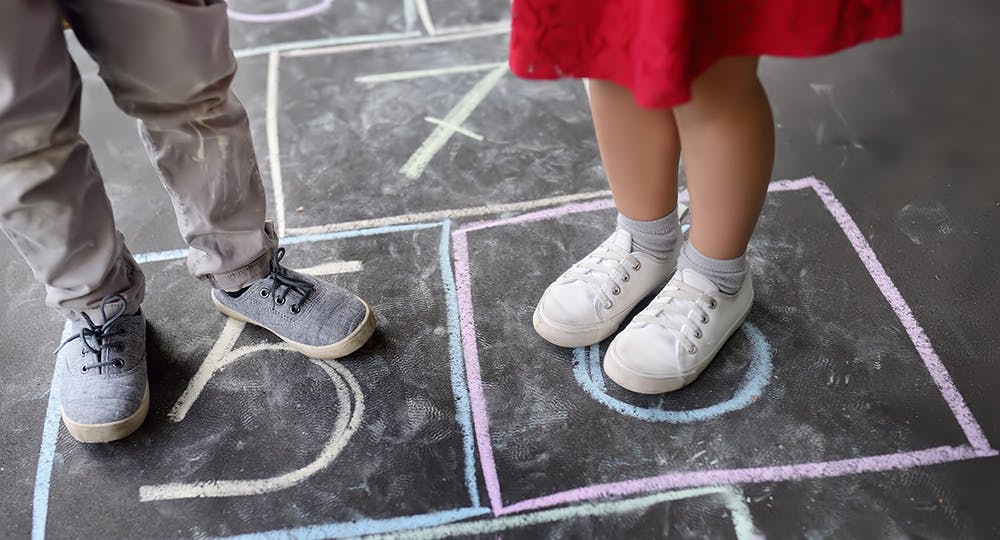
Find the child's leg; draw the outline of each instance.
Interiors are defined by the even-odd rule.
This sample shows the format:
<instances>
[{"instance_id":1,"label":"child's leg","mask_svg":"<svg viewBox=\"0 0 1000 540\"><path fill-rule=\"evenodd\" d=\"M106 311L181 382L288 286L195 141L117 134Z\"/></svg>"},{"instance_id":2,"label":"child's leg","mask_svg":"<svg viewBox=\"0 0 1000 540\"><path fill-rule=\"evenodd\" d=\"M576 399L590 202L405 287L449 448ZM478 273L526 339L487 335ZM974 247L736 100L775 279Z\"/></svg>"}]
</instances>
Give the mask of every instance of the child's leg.
<instances>
[{"instance_id":1,"label":"child's leg","mask_svg":"<svg viewBox=\"0 0 1000 540\"><path fill-rule=\"evenodd\" d=\"M772 168L774 152L774 131L770 104L757 75L758 57L738 57L722 60L694 82L692 101L675 109L675 115L683 146L686 176L691 197L691 220L690 243L705 257L722 260L731 260L743 256L763 205Z\"/></svg>"},{"instance_id":2,"label":"child's leg","mask_svg":"<svg viewBox=\"0 0 1000 540\"><path fill-rule=\"evenodd\" d=\"M773 127L769 103L756 74L757 58L734 58L720 62L693 84L693 101L674 110L682 142L691 201L692 221L691 235L678 260L678 272L650 304L611 343L603 365L609 377L623 387L640 393L660 393L678 389L695 380L749 313L754 294L745 260L745 251L763 204L773 160Z\"/></svg>"},{"instance_id":3,"label":"child's leg","mask_svg":"<svg viewBox=\"0 0 1000 540\"><path fill-rule=\"evenodd\" d=\"M603 163L618 211L631 220L646 221L658 219L674 211L677 203L677 171L680 152L680 141L673 111L669 109L644 109L639 107L628 89L608 81L594 80L589 82L592 114Z\"/></svg>"},{"instance_id":4,"label":"child's leg","mask_svg":"<svg viewBox=\"0 0 1000 540\"><path fill-rule=\"evenodd\" d=\"M677 165L680 151L677 130L671 110L644 110L636 104L630 91L611 82L593 80L590 84L592 110L603 161L619 212L617 231L586 258L576 264L545 291L534 314L534 326L541 336L558 345L573 347L593 344L611 335L639 302L662 285L674 270L680 245L680 234L675 210L677 202Z\"/></svg>"}]
</instances>

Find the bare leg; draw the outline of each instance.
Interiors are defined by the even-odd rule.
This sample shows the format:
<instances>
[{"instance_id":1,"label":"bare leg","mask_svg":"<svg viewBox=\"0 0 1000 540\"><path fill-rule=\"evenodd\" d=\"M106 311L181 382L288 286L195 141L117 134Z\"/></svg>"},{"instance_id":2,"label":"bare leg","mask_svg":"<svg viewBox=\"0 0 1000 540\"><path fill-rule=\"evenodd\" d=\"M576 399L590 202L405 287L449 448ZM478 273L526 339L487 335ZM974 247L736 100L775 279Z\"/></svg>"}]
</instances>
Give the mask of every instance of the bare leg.
<instances>
[{"instance_id":1,"label":"bare leg","mask_svg":"<svg viewBox=\"0 0 1000 540\"><path fill-rule=\"evenodd\" d=\"M774 152L774 130L770 104L757 75L758 57L735 57L720 61L693 83L693 101L676 108L674 112L683 147L688 187L691 197L691 226L690 241L699 252L714 259L735 259L744 254L763 205L772 169Z\"/></svg>"},{"instance_id":2,"label":"bare leg","mask_svg":"<svg viewBox=\"0 0 1000 540\"><path fill-rule=\"evenodd\" d=\"M669 109L644 109L639 107L628 89L608 81L589 80L592 113L602 158L617 208L621 214L633 220L648 221L663 217L675 209L677 202L677 170L680 151L680 142L673 111Z\"/></svg>"},{"instance_id":3,"label":"bare leg","mask_svg":"<svg viewBox=\"0 0 1000 540\"><path fill-rule=\"evenodd\" d=\"M545 290L533 316L533 324L539 335L558 346L579 347L599 342L614 333L635 306L650 293L661 287L675 270L680 244L680 233L675 210L677 202L677 166L680 152L678 135L672 111L668 109L650 110L639 108L628 89L607 81L592 80L590 86L592 111L602 158L618 211L618 229L589 255L568 270Z\"/></svg>"}]
</instances>

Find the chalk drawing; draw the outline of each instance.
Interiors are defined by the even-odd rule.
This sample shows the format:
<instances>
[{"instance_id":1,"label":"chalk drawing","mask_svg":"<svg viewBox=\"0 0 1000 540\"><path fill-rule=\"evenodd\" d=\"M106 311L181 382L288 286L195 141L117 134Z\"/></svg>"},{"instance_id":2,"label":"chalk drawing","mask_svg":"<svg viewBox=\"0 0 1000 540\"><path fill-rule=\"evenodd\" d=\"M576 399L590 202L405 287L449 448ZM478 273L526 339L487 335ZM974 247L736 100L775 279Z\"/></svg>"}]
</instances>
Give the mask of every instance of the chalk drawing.
<instances>
[{"instance_id":1,"label":"chalk drawing","mask_svg":"<svg viewBox=\"0 0 1000 540\"><path fill-rule=\"evenodd\" d=\"M419 178L430 161L451 137L455 130L449 126L460 126L478 106L487 95L499 82L508 71L508 66L500 65L491 71L463 96L443 120L443 125L437 126L431 134L411 156L399 171L410 179Z\"/></svg>"},{"instance_id":2,"label":"chalk drawing","mask_svg":"<svg viewBox=\"0 0 1000 540\"><path fill-rule=\"evenodd\" d=\"M289 21L309 17L318 14L328 9L332 4L334 0L321 0L317 3L303 8L278 12L268 13L247 13L234 10L230 7L228 10L229 17L237 21L253 23L265 23Z\"/></svg>"},{"instance_id":3,"label":"chalk drawing","mask_svg":"<svg viewBox=\"0 0 1000 540\"><path fill-rule=\"evenodd\" d=\"M427 34L433 36L436 32L435 26L432 19L426 0L414 0L420 20Z\"/></svg>"},{"instance_id":4,"label":"chalk drawing","mask_svg":"<svg viewBox=\"0 0 1000 540\"><path fill-rule=\"evenodd\" d=\"M180 422L185 418L190 408L214 373L230 362L231 351L239 337L245 327L245 323L228 317L226 323L217 340L206 356L198 370L189 382L185 390L177 400L167 416L173 422Z\"/></svg>"},{"instance_id":5,"label":"chalk drawing","mask_svg":"<svg viewBox=\"0 0 1000 540\"><path fill-rule=\"evenodd\" d=\"M266 92L266 135L275 210L275 220L278 237L283 237L285 233L285 203L280 156L280 141L278 131L278 111L279 71L280 55L276 51L270 53L268 57Z\"/></svg>"},{"instance_id":6,"label":"chalk drawing","mask_svg":"<svg viewBox=\"0 0 1000 540\"><path fill-rule=\"evenodd\" d=\"M771 376L772 368L772 352L766 338L760 330L750 322L745 322L739 333L745 334L750 343L751 353L750 363L743 382L731 398L725 401L711 406L687 410L666 410L650 407L640 407L614 398L607 394L602 371L599 345L593 345L589 349L581 348L574 349L573 372L576 380L590 397L618 413L651 422L689 423L707 420L748 406L760 397Z\"/></svg>"},{"instance_id":7,"label":"chalk drawing","mask_svg":"<svg viewBox=\"0 0 1000 540\"><path fill-rule=\"evenodd\" d=\"M489 63L462 65L446 67L403 71L359 76L355 78L355 82L367 84L374 84L395 81L408 80L446 75L469 73L492 70L505 65L505 61Z\"/></svg>"},{"instance_id":8,"label":"chalk drawing","mask_svg":"<svg viewBox=\"0 0 1000 540\"><path fill-rule=\"evenodd\" d=\"M871 248L860 229L826 184L815 178L810 177L806 180L823 202L829 212L844 232L877 286L890 305L909 336L932 378L939 389L973 448L988 451L991 447L982 429L954 384L953 380L934 349L930 340Z\"/></svg>"},{"instance_id":9,"label":"chalk drawing","mask_svg":"<svg viewBox=\"0 0 1000 540\"><path fill-rule=\"evenodd\" d=\"M272 540L294 538L298 540L309 540L362 535L369 539L403 539L418 540L485 535L531 526L582 518L606 516L644 510L660 503L704 497L717 497L728 511L736 538L740 540L763 538L757 531L749 508L740 489L729 486L710 486L666 492L630 499L602 502L590 502L561 508L508 516L456 523L461 520L488 514L489 509L471 508L377 520L360 520L356 522L323 524L222 537L228 540Z\"/></svg>"},{"instance_id":10,"label":"chalk drawing","mask_svg":"<svg viewBox=\"0 0 1000 540\"><path fill-rule=\"evenodd\" d=\"M350 261L335 261L323 263L315 266L305 268L297 269L298 272L314 276L325 276L349 273L359 272L363 269L363 265L361 261L354 260Z\"/></svg>"},{"instance_id":11,"label":"chalk drawing","mask_svg":"<svg viewBox=\"0 0 1000 540\"><path fill-rule=\"evenodd\" d=\"M335 48L344 46L397 41L421 37L421 32L412 29L402 32L394 32L331 37L278 43L234 50L234 56L238 59L267 55L273 52L283 53L287 51L302 50L317 48Z\"/></svg>"},{"instance_id":12,"label":"chalk drawing","mask_svg":"<svg viewBox=\"0 0 1000 540\"><path fill-rule=\"evenodd\" d=\"M483 136L469 130L453 124L446 123L445 121L431 117L425 117L424 120L430 123L447 128L480 142L484 140Z\"/></svg>"},{"instance_id":13,"label":"chalk drawing","mask_svg":"<svg viewBox=\"0 0 1000 540\"><path fill-rule=\"evenodd\" d=\"M657 476L587 486L508 504L503 502L490 433L489 417L479 362L474 310L472 301L468 238L470 232L506 225L530 223L576 213L613 208L613 200L601 200L570 204L513 217L475 223L458 228L453 234L453 250L461 332L476 440L491 511L499 516L602 498L709 485L723 485L822 478L910 468L949 462L996 456L999 452L992 448L915 318L870 248L857 226L824 183L814 178L772 182L768 191L814 190L838 223L906 329L926 366L967 437L971 446L943 446L926 449L830 461L748 468L675 472ZM593 370L583 366L584 373L596 378Z\"/></svg>"},{"instance_id":14,"label":"chalk drawing","mask_svg":"<svg viewBox=\"0 0 1000 540\"><path fill-rule=\"evenodd\" d=\"M447 309L452 386L456 405L456 419L463 431L464 479L470 498L470 507L383 519L359 519L343 523L329 523L304 528L311 532L296 533L296 538L326 538L336 536L350 536L406 530L443 524L488 514L491 510L479 507L479 495L470 404L464 372L455 282L449 255L451 233L450 222L415 223L321 233L287 238L282 241L283 245L308 244L325 241L421 230L440 227L439 262ZM40 447L33 506L32 540L44 539L48 510L51 478L60 423L58 398L59 370L54 370ZM185 257L186 249L137 254L136 258L149 262L179 259ZM266 539L289 538L287 530L248 534L245 538ZM213 347L216 356L223 354L230 346ZM238 322L233 320L234 327L225 333L230 336L235 335ZM187 402L195 394L193 389L188 393ZM202 369L210 372L211 364L206 367L204 361Z\"/></svg>"},{"instance_id":15,"label":"chalk drawing","mask_svg":"<svg viewBox=\"0 0 1000 540\"><path fill-rule=\"evenodd\" d=\"M300 237L299 235L311 235L376 227L380 227L436 220L453 219L519 212L578 201L608 197L611 191L597 191L551 197L533 200L454 209L450 209L404 214L400 215L315 226L288 229L289 237L284 240L285 244ZM171 258L182 258L187 251L183 251L179 256ZM149 256L159 256L157 253ZM164 253L177 253L173 251Z\"/></svg>"},{"instance_id":16,"label":"chalk drawing","mask_svg":"<svg viewBox=\"0 0 1000 540\"><path fill-rule=\"evenodd\" d=\"M369 540L397 538L412 540L428 540L461 536L477 536L507 531L520 528L581 518L604 516L640 511L661 503L714 495L719 497L729 512L736 539L749 540L760 537L757 532L748 506L741 492L730 486L707 487L665 492L631 499L607 502L590 502L561 508L461 523L450 524L404 533L374 536Z\"/></svg>"},{"instance_id":17,"label":"chalk drawing","mask_svg":"<svg viewBox=\"0 0 1000 540\"><path fill-rule=\"evenodd\" d=\"M413 0L402 0L404 15L405 31L413 31L415 28L416 16L417 18L415 6Z\"/></svg>"},{"instance_id":18,"label":"chalk drawing","mask_svg":"<svg viewBox=\"0 0 1000 540\"><path fill-rule=\"evenodd\" d=\"M144 502L150 501L208 497L227 497L256 495L278 491L297 485L329 466L337 457L359 427L364 411L364 398L358 383L347 369L338 362L308 359L325 371L335 385L338 402L337 416L329 439L315 460L301 468L272 477L248 480L213 480L188 483L174 483L140 486L139 499ZM288 345L266 343L241 348L231 352L217 369L221 368L253 353L263 351L293 351Z\"/></svg>"},{"instance_id":19,"label":"chalk drawing","mask_svg":"<svg viewBox=\"0 0 1000 540\"><path fill-rule=\"evenodd\" d=\"M302 57L398 47L407 47L445 43L506 34L510 32L510 23L491 24L472 26L462 31L446 35L440 35L428 37L404 37L404 34L389 34L381 36L370 36L366 39L355 42L332 43L328 46L322 46L315 42L299 42L304 44L297 48L279 48L285 57ZM249 51L258 54L262 52Z\"/></svg>"},{"instance_id":20,"label":"chalk drawing","mask_svg":"<svg viewBox=\"0 0 1000 540\"><path fill-rule=\"evenodd\" d=\"M471 411L461 349L461 334L455 280L450 258L451 221L443 221L439 244L439 265L446 304L449 341L449 356L451 381L456 410L456 417L462 431L464 454L464 480L472 507L480 507L481 503L476 472L476 464L474 452L474 437Z\"/></svg>"},{"instance_id":21,"label":"chalk drawing","mask_svg":"<svg viewBox=\"0 0 1000 540\"><path fill-rule=\"evenodd\" d=\"M55 455L54 451L60 427L60 389L62 374L61 366L57 364L53 370L53 376L50 386L36 472L35 484L33 494L31 540L44 540L47 519L51 476ZM72 326L68 320L64 325L60 340L62 344L69 338L72 331Z\"/></svg>"}]
</instances>

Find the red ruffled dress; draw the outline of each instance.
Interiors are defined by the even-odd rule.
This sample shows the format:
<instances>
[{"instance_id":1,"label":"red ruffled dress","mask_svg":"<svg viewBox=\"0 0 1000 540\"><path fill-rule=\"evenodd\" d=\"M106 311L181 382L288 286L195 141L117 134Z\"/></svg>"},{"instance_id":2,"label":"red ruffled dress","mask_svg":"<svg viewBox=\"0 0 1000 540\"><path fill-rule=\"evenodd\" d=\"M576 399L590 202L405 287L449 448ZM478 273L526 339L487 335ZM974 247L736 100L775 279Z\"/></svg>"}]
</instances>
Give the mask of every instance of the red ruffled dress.
<instances>
[{"instance_id":1,"label":"red ruffled dress","mask_svg":"<svg viewBox=\"0 0 1000 540\"><path fill-rule=\"evenodd\" d=\"M572 77L610 80L631 89L639 105L646 107L671 107L689 101L691 82L722 57L752 55L806 57L831 53L867 41L899 34L902 25L901 0L513 0L510 69L521 77L536 79Z\"/></svg>"}]
</instances>

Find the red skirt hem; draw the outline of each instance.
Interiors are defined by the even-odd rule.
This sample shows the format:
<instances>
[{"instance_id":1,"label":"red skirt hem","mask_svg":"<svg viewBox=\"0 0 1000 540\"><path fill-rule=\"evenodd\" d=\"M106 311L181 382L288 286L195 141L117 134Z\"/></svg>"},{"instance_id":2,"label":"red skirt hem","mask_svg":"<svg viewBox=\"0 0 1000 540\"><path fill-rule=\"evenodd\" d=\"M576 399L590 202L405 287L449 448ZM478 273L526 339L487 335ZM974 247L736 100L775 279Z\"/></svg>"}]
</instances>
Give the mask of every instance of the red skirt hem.
<instances>
[{"instance_id":1,"label":"red skirt hem","mask_svg":"<svg viewBox=\"0 0 1000 540\"><path fill-rule=\"evenodd\" d=\"M518 76L527 79L550 80L569 77L608 80L630 89L639 105L646 108L671 108L689 101L691 97L691 83L721 59L734 56L770 56L802 58L831 54L866 42L896 36L902 31L901 5L896 0L891 8L874 11L865 19L851 21L850 25L832 32L827 29L797 29L793 31L773 29L763 29L708 47L694 48L679 65L665 66L664 74L648 73L650 62L629 51L624 54L595 54L580 61L580 50L544 51L531 37L538 34L520 26L515 13L511 42L510 70Z\"/></svg>"}]
</instances>

